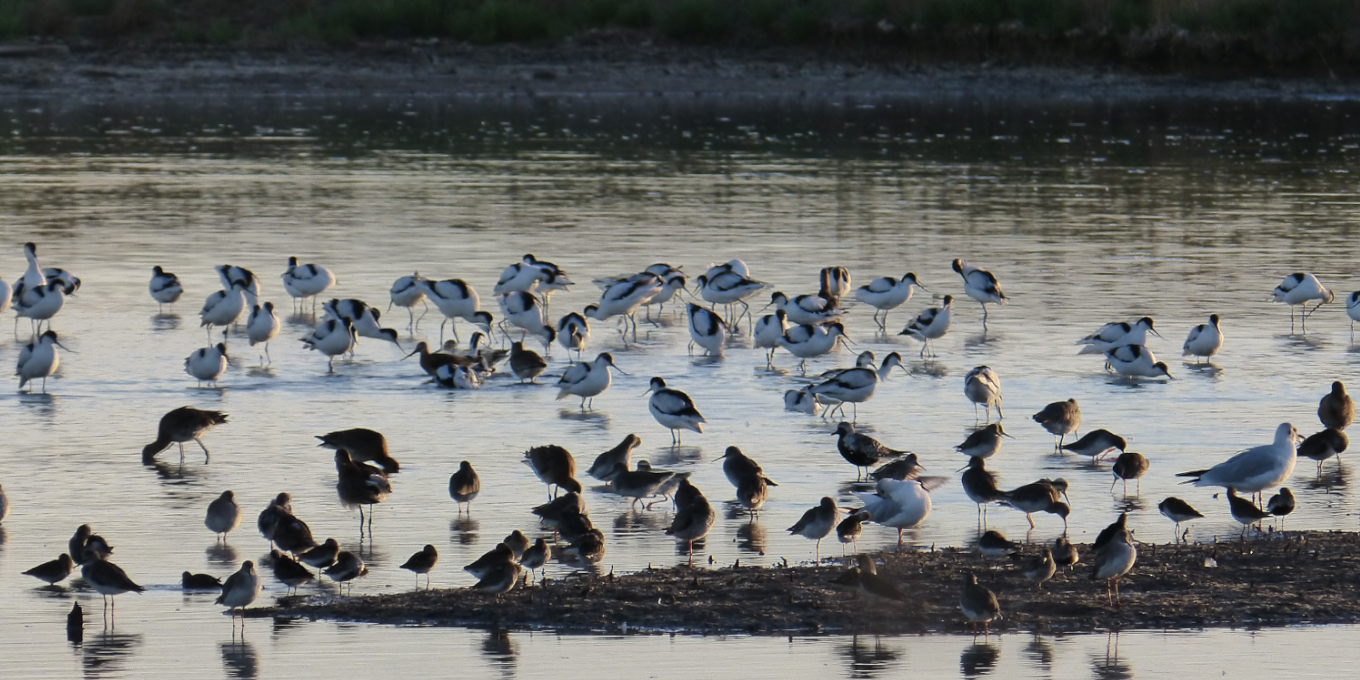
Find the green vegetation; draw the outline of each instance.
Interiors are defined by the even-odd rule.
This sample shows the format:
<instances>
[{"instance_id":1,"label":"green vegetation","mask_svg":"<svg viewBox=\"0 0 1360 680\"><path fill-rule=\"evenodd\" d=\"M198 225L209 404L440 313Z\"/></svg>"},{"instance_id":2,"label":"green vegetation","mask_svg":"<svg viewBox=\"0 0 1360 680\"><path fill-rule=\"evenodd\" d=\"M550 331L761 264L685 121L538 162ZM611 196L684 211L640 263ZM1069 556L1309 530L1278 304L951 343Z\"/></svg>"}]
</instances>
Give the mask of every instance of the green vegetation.
<instances>
[{"instance_id":1,"label":"green vegetation","mask_svg":"<svg viewBox=\"0 0 1360 680\"><path fill-rule=\"evenodd\" d=\"M1125 39L1176 43L1192 51L1246 52L1274 64L1273 54L1334 55L1330 66L1360 62L1360 0L0 0L0 38L48 37L148 44L193 43L272 47L396 39L437 38L476 43L541 42L615 35L673 43L757 47L800 45L888 50L920 56L978 58L1000 49L1019 59L1033 54L1107 55L1120 53Z\"/></svg>"}]
</instances>

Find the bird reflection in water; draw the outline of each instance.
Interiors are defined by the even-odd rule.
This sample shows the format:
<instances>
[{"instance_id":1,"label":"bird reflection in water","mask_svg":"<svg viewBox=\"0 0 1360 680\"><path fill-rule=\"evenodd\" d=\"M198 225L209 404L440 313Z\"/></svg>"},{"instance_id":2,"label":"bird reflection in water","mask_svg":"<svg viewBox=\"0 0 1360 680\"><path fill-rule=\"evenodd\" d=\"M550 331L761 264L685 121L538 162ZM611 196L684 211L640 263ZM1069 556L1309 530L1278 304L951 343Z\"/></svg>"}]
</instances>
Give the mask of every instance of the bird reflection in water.
<instances>
[{"instance_id":1,"label":"bird reflection in water","mask_svg":"<svg viewBox=\"0 0 1360 680\"><path fill-rule=\"evenodd\" d=\"M234 569L238 564L239 558L237 550L231 545L226 543L218 543L204 550L210 564L221 567Z\"/></svg>"},{"instance_id":2,"label":"bird reflection in water","mask_svg":"<svg viewBox=\"0 0 1360 680\"><path fill-rule=\"evenodd\" d=\"M923 360L910 363L908 368L909 374L914 375L934 378L938 379L948 376L948 368L944 363L932 360Z\"/></svg>"},{"instance_id":3,"label":"bird reflection in water","mask_svg":"<svg viewBox=\"0 0 1360 680\"><path fill-rule=\"evenodd\" d=\"M901 657L901 653L883 647L880 638L875 637L872 647L860 643L857 636L853 636L850 644L840 646L837 651L849 663L850 669L849 677L861 680L866 680L877 677L885 671L892 667Z\"/></svg>"},{"instance_id":4,"label":"bird reflection in water","mask_svg":"<svg viewBox=\"0 0 1360 680\"><path fill-rule=\"evenodd\" d=\"M58 400L55 395L44 393L21 393L19 397L19 403L25 407L33 410L34 414L46 420L49 425L54 424L55 412ZM59 372L56 377L61 377Z\"/></svg>"},{"instance_id":5,"label":"bird reflection in water","mask_svg":"<svg viewBox=\"0 0 1360 680\"><path fill-rule=\"evenodd\" d=\"M603 413L594 411L583 411L563 408L559 410L559 418L563 420L574 421L584 424L592 425L603 431L608 431L610 420L609 416Z\"/></svg>"},{"instance_id":6,"label":"bird reflection in water","mask_svg":"<svg viewBox=\"0 0 1360 680\"><path fill-rule=\"evenodd\" d=\"M167 313L165 314L157 314L150 317L152 330L158 332L179 330L181 318L178 314Z\"/></svg>"},{"instance_id":7,"label":"bird reflection in water","mask_svg":"<svg viewBox=\"0 0 1360 680\"><path fill-rule=\"evenodd\" d=\"M999 656L999 648L989 643L975 643L963 649L960 658L960 666L962 675L967 678L979 677L992 671L997 663Z\"/></svg>"},{"instance_id":8,"label":"bird reflection in water","mask_svg":"<svg viewBox=\"0 0 1360 680\"><path fill-rule=\"evenodd\" d=\"M195 466L186 467L183 461L169 462L156 459L149 459L143 458L144 466L153 468L158 476L162 481L176 483L198 479L200 475L199 468Z\"/></svg>"},{"instance_id":9,"label":"bird reflection in water","mask_svg":"<svg viewBox=\"0 0 1360 680\"><path fill-rule=\"evenodd\" d=\"M1348 484L1349 476L1349 470L1339 464L1334 467L1328 468L1329 471L1317 474L1315 478L1305 482L1303 486L1312 491L1318 491L1324 494L1332 494L1335 490L1344 489Z\"/></svg>"},{"instance_id":10,"label":"bird reflection in water","mask_svg":"<svg viewBox=\"0 0 1360 680\"><path fill-rule=\"evenodd\" d=\"M767 546L767 537L766 530L758 521L748 521L737 528L738 549L764 556Z\"/></svg>"},{"instance_id":11,"label":"bird reflection in water","mask_svg":"<svg viewBox=\"0 0 1360 680\"><path fill-rule=\"evenodd\" d=\"M670 525L671 518L665 512L651 512L644 510L635 510L631 508L616 516L613 524L616 535L623 535L632 534L645 536L657 534Z\"/></svg>"},{"instance_id":12,"label":"bird reflection in water","mask_svg":"<svg viewBox=\"0 0 1360 680\"><path fill-rule=\"evenodd\" d=\"M258 657L252 644L242 638L227 642L220 642L219 647L227 677L251 679L259 677L259 666Z\"/></svg>"},{"instance_id":13,"label":"bird reflection in water","mask_svg":"<svg viewBox=\"0 0 1360 680\"><path fill-rule=\"evenodd\" d=\"M476 542L478 538L479 522L471 517L470 513L467 515L461 515L451 520L449 526L450 532L456 536L458 543L465 545L470 545Z\"/></svg>"},{"instance_id":14,"label":"bird reflection in water","mask_svg":"<svg viewBox=\"0 0 1360 680\"><path fill-rule=\"evenodd\" d=\"M1052 668L1054 653L1052 642L1044 638L1036 633L1025 648L1025 654L1037 665L1042 669L1046 671Z\"/></svg>"},{"instance_id":15,"label":"bird reflection in water","mask_svg":"<svg viewBox=\"0 0 1360 680\"><path fill-rule=\"evenodd\" d=\"M1119 646L1118 632L1107 635L1107 643L1106 652L1103 658L1098 655L1092 655L1093 677L1103 680L1130 680L1134 675L1128 664L1120 662L1118 644Z\"/></svg>"},{"instance_id":16,"label":"bird reflection in water","mask_svg":"<svg viewBox=\"0 0 1360 680\"><path fill-rule=\"evenodd\" d=\"M500 669L504 675L511 676L515 674L517 658L517 648L508 631L492 628L482 643L482 652L492 667Z\"/></svg>"},{"instance_id":17,"label":"bird reflection in water","mask_svg":"<svg viewBox=\"0 0 1360 680\"><path fill-rule=\"evenodd\" d=\"M82 646L82 663L86 677L125 676L124 666L128 658L142 643L142 634L121 633L106 631L92 637Z\"/></svg>"}]
</instances>

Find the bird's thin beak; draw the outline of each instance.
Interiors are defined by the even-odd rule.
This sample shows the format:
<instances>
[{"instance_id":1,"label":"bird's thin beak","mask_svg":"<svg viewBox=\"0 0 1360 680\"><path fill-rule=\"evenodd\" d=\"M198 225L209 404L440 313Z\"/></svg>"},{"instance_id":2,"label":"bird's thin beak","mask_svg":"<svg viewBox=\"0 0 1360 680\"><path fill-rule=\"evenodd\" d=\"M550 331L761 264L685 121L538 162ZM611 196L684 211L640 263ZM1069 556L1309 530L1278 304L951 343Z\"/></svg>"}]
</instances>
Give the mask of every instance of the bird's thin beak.
<instances>
[{"instance_id":1,"label":"bird's thin beak","mask_svg":"<svg viewBox=\"0 0 1360 680\"><path fill-rule=\"evenodd\" d=\"M968 469L971 466L966 464L965 466L955 471L957 472L961 472Z\"/></svg>"},{"instance_id":2,"label":"bird's thin beak","mask_svg":"<svg viewBox=\"0 0 1360 680\"><path fill-rule=\"evenodd\" d=\"M1014 437L1003 431L999 433L1003 436L1010 438L1015 439Z\"/></svg>"},{"instance_id":3,"label":"bird's thin beak","mask_svg":"<svg viewBox=\"0 0 1360 680\"><path fill-rule=\"evenodd\" d=\"M620 369L616 364L614 364L611 359L609 363L610 365L624 375L632 375ZM648 391L650 391L650 387L649 389Z\"/></svg>"},{"instance_id":4,"label":"bird's thin beak","mask_svg":"<svg viewBox=\"0 0 1360 680\"><path fill-rule=\"evenodd\" d=\"M59 342L54 341L54 345L72 353L79 353L72 350L71 350L63 345Z\"/></svg>"},{"instance_id":5,"label":"bird's thin beak","mask_svg":"<svg viewBox=\"0 0 1360 680\"><path fill-rule=\"evenodd\" d=\"M1162 335L1158 332L1154 329L1149 329L1149 332L1153 335L1159 338L1164 339Z\"/></svg>"},{"instance_id":6,"label":"bird's thin beak","mask_svg":"<svg viewBox=\"0 0 1360 680\"><path fill-rule=\"evenodd\" d=\"M653 392L653 391L650 387L642 393L642 395L646 395Z\"/></svg>"},{"instance_id":7,"label":"bird's thin beak","mask_svg":"<svg viewBox=\"0 0 1360 680\"><path fill-rule=\"evenodd\" d=\"M918 282L915 285L920 288L924 291L928 293L932 292L926 287Z\"/></svg>"},{"instance_id":8,"label":"bird's thin beak","mask_svg":"<svg viewBox=\"0 0 1360 680\"><path fill-rule=\"evenodd\" d=\"M762 312L775 304L772 302L758 309L756 313L758 313Z\"/></svg>"},{"instance_id":9,"label":"bird's thin beak","mask_svg":"<svg viewBox=\"0 0 1360 680\"><path fill-rule=\"evenodd\" d=\"M413 350L412 352L402 357L402 361L403 360L412 356L413 356L418 353L419 350Z\"/></svg>"}]
</instances>

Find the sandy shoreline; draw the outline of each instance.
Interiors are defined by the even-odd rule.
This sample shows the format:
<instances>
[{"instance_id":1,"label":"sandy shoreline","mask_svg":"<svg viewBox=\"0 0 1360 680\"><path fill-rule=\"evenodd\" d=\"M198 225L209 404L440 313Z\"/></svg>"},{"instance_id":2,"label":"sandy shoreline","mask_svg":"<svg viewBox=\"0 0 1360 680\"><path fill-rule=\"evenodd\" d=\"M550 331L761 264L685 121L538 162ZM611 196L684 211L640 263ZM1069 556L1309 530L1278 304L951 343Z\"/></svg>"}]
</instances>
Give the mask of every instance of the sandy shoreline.
<instances>
[{"instance_id":1,"label":"sandy shoreline","mask_svg":"<svg viewBox=\"0 0 1360 680\"><path fill-rule=\"evenodd\" d=\"M433 41L403 41L361 46L345 51L240 51L224 48L69 49L61 45L13 46L0 50L0 97L74 97L86 101L145 98L280 96L448 97L469 96L526 97L692 96L721 95L736 97L848 97L1050 99L1231 99L1360 98L1360 83L1329 79L1215 79L1193 76L1148 76L1097 69L1010 68L979 66L937 67L898 61L831 57L811 51L753 50L637 45L471 46Z\"/></svg>"},{"instance_id":2,"label":"sandy shoreline","mask_svg":"<svg viewBox=\"0 0 1360 680\"><path fill-rule=\"evenodd\" d=\"M510 592L498 604L493 597L458 589L346 598L289 598L274 607L249 610L252 616L509 629L543 629L571 632L675 631L702 634L778 634L801 633L874 634L954 633L970 630L958 607L961 576L971 572L996 593L1005 618L991 625L994 631L1083 632L1110 630L1236 628L1360 622L1360 533L1290 533L1288 537L1213 544L1141 545L1134 571L1121 582L1122 607L1107 606L1104 582L1090 581L1089 546L1081 546L1082 560L1072 572L1063 571L1037 591L1004 560L984 562L976 553L954 549L875 553L880 574L901 587L910 598L904 603L875 599L837 586L832 582L845 572L844 566L743 567L650 569L627 575L583 576Z\"/></svg>"}]
</instances>

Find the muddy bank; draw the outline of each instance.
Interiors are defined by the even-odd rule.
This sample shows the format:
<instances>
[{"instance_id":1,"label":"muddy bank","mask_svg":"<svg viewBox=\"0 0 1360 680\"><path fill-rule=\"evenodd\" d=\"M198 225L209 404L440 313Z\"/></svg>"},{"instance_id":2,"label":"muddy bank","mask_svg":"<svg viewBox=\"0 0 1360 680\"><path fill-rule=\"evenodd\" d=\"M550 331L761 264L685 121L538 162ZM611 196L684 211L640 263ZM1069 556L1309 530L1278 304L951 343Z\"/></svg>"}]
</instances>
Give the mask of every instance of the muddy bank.
<instances>
[{"instance_id":1,"label":"muddy bank","mask_svg":"<svg viewBox=\"0 0 1360 680\"><path fill-rule=\"evenodd\" d=\"M1137 565L1121 583L1122 605L1107 606L1104 582L1090 581L1089 546L1081 545L1082 562L1035 590L1007 561L985 561L975 553L955 549L875 553L879 574L901 587L910 598L904 603L875 599L834 584L846 569L842 566L757 568L751 567L651 569L631 574L580 577L513 591L501 599L461 590L439 590L393 595L329 599L297 598L283 600L275 607L250 610L250 615L388 623L596 632L635 630L769 634L801 632L872 634L959 632L969 628L958 607L961 576L971 572L996 593L1005 618L992 626L993 630L1075 632L1105 630L1274 626L1360 622L1360 533L1301 533L1240 543L1140 546Z\"/></svg>"},{"instance_id":2,"label":"muddy bank","mask_svg":"<svg viewBox=\"0 0 1360 680\"><path fill-rule=\"evenodd\" d=\"M243 50L207 47L75 48L59 44L14 47L0 51L0 96L68 96L84 102L149 98L358 96L363 97L517 97L526 98L632 96L831 97L984 98L1029 100L1200 98L1237 100L1315 96L1360 97L1360 82L1323 77L1218 79L1189 75L1138 75L1099 67L1008 66L990 63L936 67L909 60L810 50L626 45L472 46L430 39L367 44L344 50Z\"/></svg>"}]
</instances>

